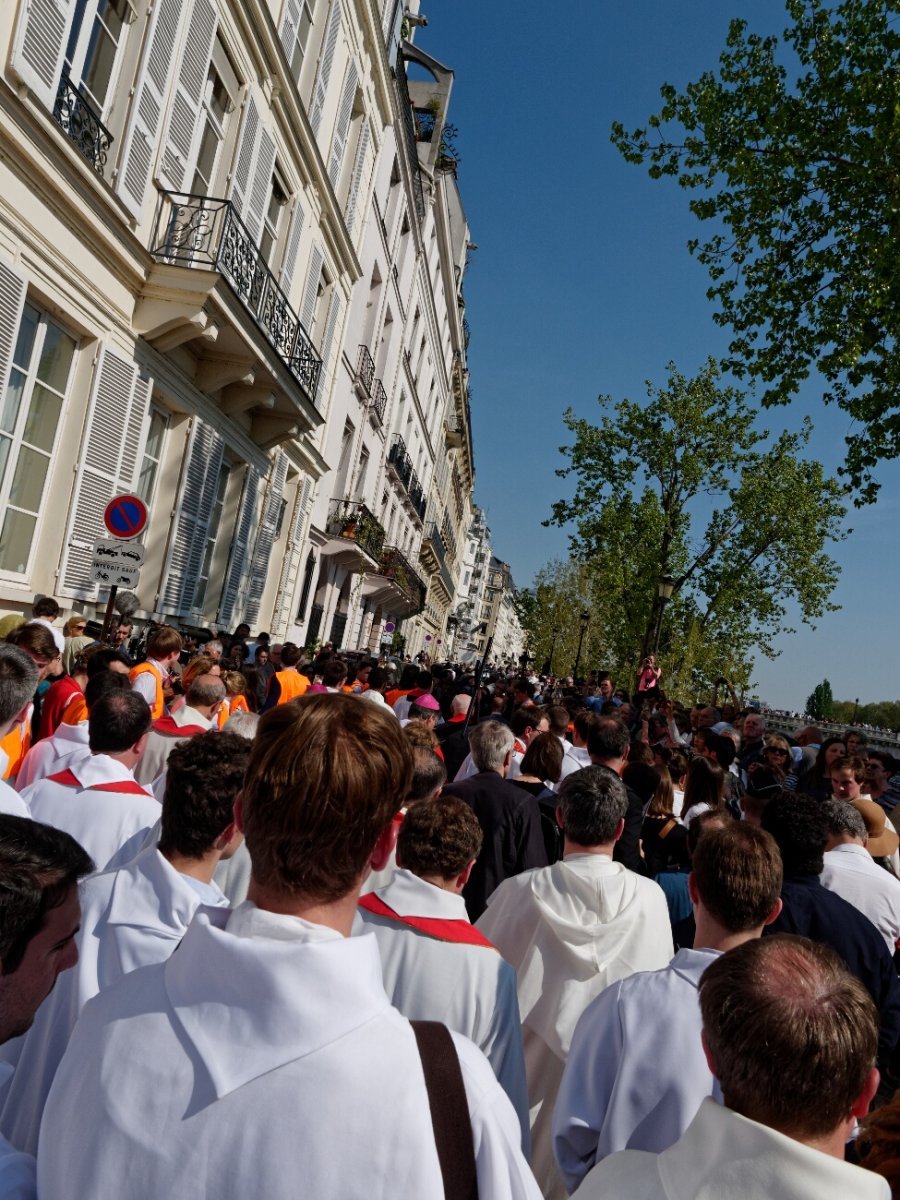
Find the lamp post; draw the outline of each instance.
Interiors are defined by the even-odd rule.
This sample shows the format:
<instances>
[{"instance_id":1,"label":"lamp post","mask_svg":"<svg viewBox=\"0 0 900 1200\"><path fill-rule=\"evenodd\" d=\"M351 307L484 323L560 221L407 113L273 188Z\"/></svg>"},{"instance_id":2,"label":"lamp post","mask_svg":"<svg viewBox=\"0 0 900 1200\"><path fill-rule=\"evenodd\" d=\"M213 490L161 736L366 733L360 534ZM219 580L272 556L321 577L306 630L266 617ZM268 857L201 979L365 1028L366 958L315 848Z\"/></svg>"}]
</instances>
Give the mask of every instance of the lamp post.
<instances>
[{"instance_id":1,"label":"lamp post","mask_svg":"<svg viewBox=\"0 0 900 1200\"><path fill-rule=\"evenodd\" d=\"M658 612L654 643L654 655L658 653L664 611L673 594L675 582L671 575L666 574L660 577L657 584L658 594Z\"/></svg>"},{"instance_id":2,"label":"lamp post","mask_svg":"<svg viewBox=\"0 0 900 1200\"><path fill-rule=\"evenodd\" d=\"M584 637L590 620L590 613L584 610L580 615L580 630L578 646L576 658L573 670L573 680L577 680Z\"/></svg>"}]
</instances>

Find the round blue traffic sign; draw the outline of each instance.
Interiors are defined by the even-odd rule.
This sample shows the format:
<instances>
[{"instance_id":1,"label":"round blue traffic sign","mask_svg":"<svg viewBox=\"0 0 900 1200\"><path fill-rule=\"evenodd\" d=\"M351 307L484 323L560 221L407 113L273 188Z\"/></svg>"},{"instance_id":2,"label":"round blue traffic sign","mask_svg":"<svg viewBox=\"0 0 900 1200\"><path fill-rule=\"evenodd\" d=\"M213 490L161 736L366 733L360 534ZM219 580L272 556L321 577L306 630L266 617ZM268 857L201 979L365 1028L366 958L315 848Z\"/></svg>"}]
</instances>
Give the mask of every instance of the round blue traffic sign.
<instances>
[{"instance_id":1,"label":"round blue traffic sign","mask_svg":"<svg viewBox=\"0 0 900 1200\"><path fill-rule=\"evenodd\" d=\"M125 494L113 498L106 507L104 514L104 523L111 536L125 540L137 537L144 531L148 518L147 508L141 498L132 494Z\"/></svg>"}]
</instances>

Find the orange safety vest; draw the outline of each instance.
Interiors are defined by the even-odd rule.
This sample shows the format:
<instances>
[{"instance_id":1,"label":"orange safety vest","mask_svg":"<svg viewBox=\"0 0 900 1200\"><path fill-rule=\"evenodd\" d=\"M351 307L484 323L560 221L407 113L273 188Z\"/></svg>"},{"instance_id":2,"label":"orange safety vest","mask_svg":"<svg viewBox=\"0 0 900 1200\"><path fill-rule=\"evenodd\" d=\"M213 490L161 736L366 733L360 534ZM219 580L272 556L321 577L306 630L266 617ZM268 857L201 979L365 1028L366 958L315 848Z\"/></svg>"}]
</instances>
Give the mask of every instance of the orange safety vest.
<instances>
[{"instance_id":1,"label":"orange safety vest","mask_svg":"<svg viewBox=\"0 0 900 1200\"><path fill-rule=\"evenodd\" d=\"M139 664L130 671L129 678L133 684L140 674L152 673L155 683L155 694L154 701L151 707L151 716L155 721L164 715L165 708L162 681L160 671L148 662L144 662Z\"/></svg>"},{"instance_id":2,"label":"orange safety vest","mask_svg":"<svg viewBox=\"0 0 900 1200\"><path fill-rule=\"evenodd\" d=\"M0 749L7 755L8 759L3 775L4 779L16 778L22 762L31 745L31 718L32 706L29 707L25 720L18 723L0 740Z\"/></svg>"},{"instance_id":3,"label":"orange safety vest","mask_svg":"<svg viewBox=\"0 0 900 1200\"><path fill-rule=\"evenodd\" d=\"M220 707L217 719L217 728L221 730L229 718L234 712L241 711L248 712L249 708L246 700L243 695L237 695L229 702L226 700Z\"/></svg>"},{"instance_id":4,"label":"orange safety vest","mask_svg":"<svg viewBox=\"0 0 900 1200\"><path fill-rule=\"evenodd\" d=\"M61 723L72 726L77 725L88 719L88 712L86 702L82 693L71 697L64 710Z\"/></svg>"},{"instance_id":5,"label":"orange safety vest","mask_svg":"<svg viewBox=\"0 0 900 1200\"><path fill-rule=\"evenodd\" d=\"M277 703L279 705L286 703L305 694L310 686L310 680L305 676L300 674L296 669L291 668L286 670L277 672L274 677L279 683L280 693Z\"/></svg>"}]
</instances>

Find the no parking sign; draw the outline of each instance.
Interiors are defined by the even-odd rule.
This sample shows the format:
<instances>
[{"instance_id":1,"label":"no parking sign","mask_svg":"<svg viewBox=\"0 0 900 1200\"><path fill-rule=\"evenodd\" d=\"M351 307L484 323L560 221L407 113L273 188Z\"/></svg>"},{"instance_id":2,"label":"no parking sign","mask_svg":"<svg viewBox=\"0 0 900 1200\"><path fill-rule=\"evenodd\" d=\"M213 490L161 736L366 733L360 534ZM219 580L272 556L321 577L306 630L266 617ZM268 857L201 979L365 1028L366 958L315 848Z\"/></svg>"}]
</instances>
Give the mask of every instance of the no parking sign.
<instances>
[{"instance_id":1,"label":"no parking sign","mask_svg":"<svg viewBox=\"0 0 900 1200\"><path fill-rule=\"evenodd\" d=\"M141 498L132 494L124 494L113 498L107 505L104 512L104 524L111 535L121 540L137 538L146 528L148 517L147 507Z\"/></svg>"}]
</instances>

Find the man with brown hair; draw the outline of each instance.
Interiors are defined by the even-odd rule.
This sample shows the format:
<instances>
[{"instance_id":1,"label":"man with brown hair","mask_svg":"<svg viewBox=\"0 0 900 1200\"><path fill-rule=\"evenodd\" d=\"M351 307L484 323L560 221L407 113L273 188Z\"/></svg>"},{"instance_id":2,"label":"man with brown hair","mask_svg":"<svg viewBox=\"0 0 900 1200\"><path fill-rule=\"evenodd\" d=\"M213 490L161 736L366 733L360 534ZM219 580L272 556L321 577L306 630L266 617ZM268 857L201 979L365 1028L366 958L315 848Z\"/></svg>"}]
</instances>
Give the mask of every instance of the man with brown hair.
<instances>
[{"instance_id":1,"label":"man with brown hair","mask_svg":"<svg viewBox=\"0 0 900 1200\"><path fill-rule=\"evenodd\" d=\"M594 1164L615 1151L635 1149L659 1152L675 1142L686 1130L701 1101L714 1093L714 1080L701 1050L698 987L703 971L724 952L759 936L781 910L782 866L777 846L770 836L754 826L731 822L728 827L709 830L699 839L693 856L689 890L696 922L694 949L680 949L668 966L656 972L640 972L609 986L588 1006L577 1025L556 1105L553 1123L554 1152L568 1190L573 1192Z\"/></svg>"},{"instance_id":2,"label":"man with brown hair","mask_svg":"<svg viewBox=\"0 0 900 1200\"><path fill-rule=\"evenodd\" d=\"M5 640L27 654L38 668L38 684L61 667L61 657L51 634L43 623L21 625L12 631ZM31 743L31 730L34 705L30 700L0 740L0 775L4 779L15 779Z\"/></svg>"},{"instance_id":3,"label":"man with brown hair","mask_svg":"<svg viewBox=\"0 0 900 1200\"><path fill-rule=\"evenodd\" d=\"M269 681L269 687L263 707L263 712L287 703L304 695L310 687L310 679L299 672L298 667L302 657L302 650L293 643L287 642L280 649L280 665Z\"/></svg>"},{"instance_id":4,"label":"man with brown hair","mask_svg":"<svg viewBox=\"0 0 900 1200\"><path fill-rule=\"evenodd\" d=\"M275 708L261 720L235 813L253 864L248 900L218 923L215 910L197 912L178 949L166 962L132 973L85 1006L50 1092L41 1129L38 1176L41 1200L119 1200L127 1177L129 1200L192 1200L199 1196L265 1196L267 1200L293 1200L299 1191L322 1200L387 1193L440 1200L444 1187L415 1032L385 996L375 936L351 936L361 885L371 867L384 864L395 837L394 815L409 787L412 758L396 719L353 696L317 695ZM453 1034L470 1110L478 1190L482 1199L537 1200L539 1194L520 1149L516 1115L481 1053L466 1039ZM76 1110L90 1114L85 1121L72 1121Z\"/></svg>"},{"instance_id":5,"label":"man with brown hair","mask_svg":"<svg viewBox=\"0 0 900 1200\"><path fill-rule=\"evenodd\" d=\"M134 690L145 699L150 707L152 719L157 720L164 716L166 703L172 694L170 686L171 671L179 659L183 645L181 635L171 626L163 625L156 628L149 636L146 648L146 659L131 670L130 677Z\"/></svg>"},{"instance_id":6,"label":"man with brown hair","mask_svg":"<svg viewBox=\"0 0 900 1200\"><path fill-rule=\"evenodd\" d=\"M867 1112L880 1080L875 1063L878 1033L878 1016L868 994L834 953L803 938L780 936L749 941L717 959L705 972L699 985L703 1046L707 1061L721 1088L724 1105L706 1097L684 1135L660 1155L631 1149L608 1157L589 1173L577 1194L580 1200L687 1200L736 1197L745 1200L889 1200L891 1192L885 1179L842 1160L856 1120Z\"/></svg>"},{"instance_id":7,"label":"man with brown hair","mask_svg":"<svg viewBox=\"0 0 900 1200\"><path fill-rule=\"evenodd\" d=\"M515 971L469 922L462 892L482 845L483 833L471 806L453 797L438 797L411 804L401 824L397 845L397 868L388 884L360 900L360 917L378 939L385 988L394 1005L409 1019L437 1020L472 1039L484 1053L519 1115L524 1149L529 1149L528 1108Z\"/></svg>"}]
</instances>

